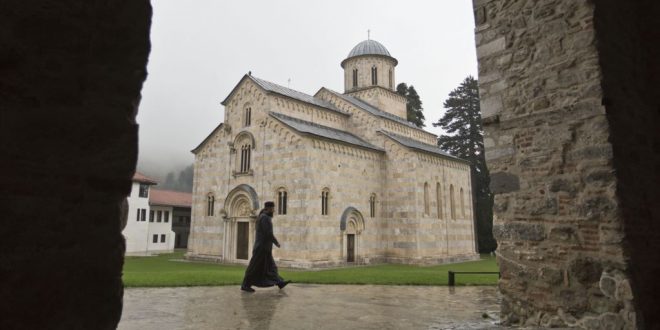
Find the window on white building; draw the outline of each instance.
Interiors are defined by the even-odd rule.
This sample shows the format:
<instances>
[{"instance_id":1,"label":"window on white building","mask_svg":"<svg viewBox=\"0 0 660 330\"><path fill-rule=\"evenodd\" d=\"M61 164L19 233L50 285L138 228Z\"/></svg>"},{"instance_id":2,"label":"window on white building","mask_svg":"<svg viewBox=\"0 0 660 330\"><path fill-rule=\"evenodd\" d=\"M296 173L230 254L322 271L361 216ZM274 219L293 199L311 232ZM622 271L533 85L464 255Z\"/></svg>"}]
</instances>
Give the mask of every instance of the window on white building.
<instances>
[{"instance_id":1,"label":"window on white building","mask_svg":"<svg viewBox=\"0 0 660 330\"><path fill-rule=\"evenodd\" d=\"M162 211L160 210L157 211L156 222L162 222Z\"/></svg>"},{"instance_id":2,"label":"window on white building","mask_svg":"<svg viewBox=\"0 0 660 330\"><path fill-rule=\"evenodd\" d=\"M154 222L154 210L150 210L149 215L149 222Z\"/></svg>"},{"instance_id":3,"label":"window on white building","mask_svg":"<svg viewBox=\"0 0 660 330\"><path fill-rule=\"evenodd\" d=\"M146 209L141 209L141 221L146 221Z\"/></svg>"},{"instance_id":4,"label":"window on white building","mask_svg":"<svg viewBox=\"0 0 660 330\"><path fill-rule=\"evenodd\" d=\"M150 185L141 183L139 186L139 197L143 198L147 198L148 197L149 187L149 186Z\"/></svg>"},{"instance_id":5,"label":"window on white building","mask_svg":"<svg viewBox=\"0 0 660 330\"><path fill-rule=\"evenodd\" d=\"M161 243L165 243L166 239L166 235L165 234L161 234L160 239L161 239L160 241Z\"/></svg>"},{"instance_id":6,"label":"window on white building","mask_svg":"<svg viewBox=\"0 0 660 330\"><path fill-rule=\"evenodd\" d=\"M153 238L152 241L153 243L157 243L158 241L158 236L157 234L153 234Z\"/></svg>"},{"instance_id":7,"label":"window on white building","mask_svg":"<svg viewBox=\"0 0 660 330\"><path fill-rule=\"evenodd\" d=\"M165 211L164 214L164 222L167 222L165 223L169 222L169 217L170 213L169 211Z\"/></svg>"}]
</instances>

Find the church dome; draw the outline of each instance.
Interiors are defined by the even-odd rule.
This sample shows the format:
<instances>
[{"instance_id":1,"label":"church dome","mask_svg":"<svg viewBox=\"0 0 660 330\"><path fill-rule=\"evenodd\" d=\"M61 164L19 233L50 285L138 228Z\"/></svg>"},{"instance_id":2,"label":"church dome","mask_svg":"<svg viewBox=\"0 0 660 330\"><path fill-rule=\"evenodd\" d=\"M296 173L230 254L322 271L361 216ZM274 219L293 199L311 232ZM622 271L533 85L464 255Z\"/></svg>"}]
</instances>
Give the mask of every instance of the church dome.
<instances>
[{"instance_id":1,"label":"church dome","mask_svg":"<svg viewBox=\"0 0 660 330\"><path fill-rule=\"evenodd\" d=\"M363 55L378 55L391 56L388 50L380 43L374 40L364 40L355 46L351 51L348 56L348 58Z\"/></svg>"},{"instance_id":2,"label":"church dome","mask_svg":"<svg viewBox=\"0 0 660 330\"><path fill-rule=\"evenodd\" d=\"M391 56L388 50L380 43L374 40L364 40L356 45L350 52L347 57L342 63L342 68L344 62L349 59L355 57L367 55L385 56L393 59L396 66L397 60Z\"/></svg>"}]
</instances>

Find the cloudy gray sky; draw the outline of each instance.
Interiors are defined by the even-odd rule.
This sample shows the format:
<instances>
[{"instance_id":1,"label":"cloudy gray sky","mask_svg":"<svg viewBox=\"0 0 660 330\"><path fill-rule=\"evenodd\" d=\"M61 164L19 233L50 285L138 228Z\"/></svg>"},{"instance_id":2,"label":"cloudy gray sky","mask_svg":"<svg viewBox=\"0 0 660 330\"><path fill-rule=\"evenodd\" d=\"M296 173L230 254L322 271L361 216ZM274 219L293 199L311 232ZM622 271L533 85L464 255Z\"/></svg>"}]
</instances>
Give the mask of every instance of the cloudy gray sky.
<instances>
[{"instance_id":1,"label":"cloudy gray sky","mask_svg":"<svg viewBox=\"0 0 660 330\"><path fill-rule=\"evenodd\" d=\"M357 43L367 38L367 29L371 30L371 38L382 43L399 62L396 81L414 85L422 100L428 130L437 134L442 132L430 124L440 118L443 112L442 104L449 92L470 74L476 77L477 67L473 30L474 24L470 0L335 0L331 1L313 0L221 0L153 0L152 47L148 67L149 74L142 92L143 96L137 119L140 125L140 145L139 168L154 176L162 176L168 171L181 169L194 161L190 151L198 144L223 120L224 110L220 103L245 73L251 71L257 77L286 86L291 78L290 87L312 95L322 86L343 92L343 75L340 63Z\"/></svg>"}]
</instances>

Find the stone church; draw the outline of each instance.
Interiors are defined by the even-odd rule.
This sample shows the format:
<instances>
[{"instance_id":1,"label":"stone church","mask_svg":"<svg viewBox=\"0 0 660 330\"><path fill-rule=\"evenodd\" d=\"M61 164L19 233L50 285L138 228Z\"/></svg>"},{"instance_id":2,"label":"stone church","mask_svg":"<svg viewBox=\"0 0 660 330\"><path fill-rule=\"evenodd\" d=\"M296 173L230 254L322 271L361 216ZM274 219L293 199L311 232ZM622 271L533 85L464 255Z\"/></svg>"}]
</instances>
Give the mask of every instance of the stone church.
<instances>
[{"instance_id":1,"label":"stone church","mask_svg":"<svg viewBox=\"0 0 660 330\"><path fill-rule=\"evenodd\" d=\"M242 78L222 103L225 107L224 119L193 152L195 156L192 219L188 258L243 263L249 260L255 234L255 219L264 201L275 201L274 234L282 244L282 249L274 249L274 256L281 266L310 268L349 264L390 263L432 264L477 258L469 163L442 151L436 145L437 136L406 121L406 99L395 92L395 68L398 62L381 43L367 39L354 47L341 63L344 73L344 94L324 87L312 96L256 77L249 73Z\"/></svg>"}]
</instances>

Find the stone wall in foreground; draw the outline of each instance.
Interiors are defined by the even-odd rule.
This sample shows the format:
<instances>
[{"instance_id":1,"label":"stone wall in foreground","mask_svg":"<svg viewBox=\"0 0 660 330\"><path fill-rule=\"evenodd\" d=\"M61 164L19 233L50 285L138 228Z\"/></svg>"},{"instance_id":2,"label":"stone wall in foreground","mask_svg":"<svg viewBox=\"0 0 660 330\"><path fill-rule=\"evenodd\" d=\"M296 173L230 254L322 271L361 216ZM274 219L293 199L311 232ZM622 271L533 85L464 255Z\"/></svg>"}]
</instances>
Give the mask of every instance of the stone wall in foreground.
<instances>
[{"instance_id":1,"label":"stone wall in foreground","mask_svg":"<svg viewBox=\"0 0 660 330\"><path fill-rule=\"evenodd\" d=\"M658 192L660 153L657 52L652 50L660 35L654 22L660 6L650 1L629 2L572 0L512 1L474 0L481 106L484 120L486 156L491 175L491 190L495 193L494 214L494 232L499 245L498 258L502 273L500 288L504 295L502 310L504 323L538 326L571 326L587 328L652 328L658 325L658 316L652 312L657 303L658 246Z\"/></svg>"}]
</instances>

